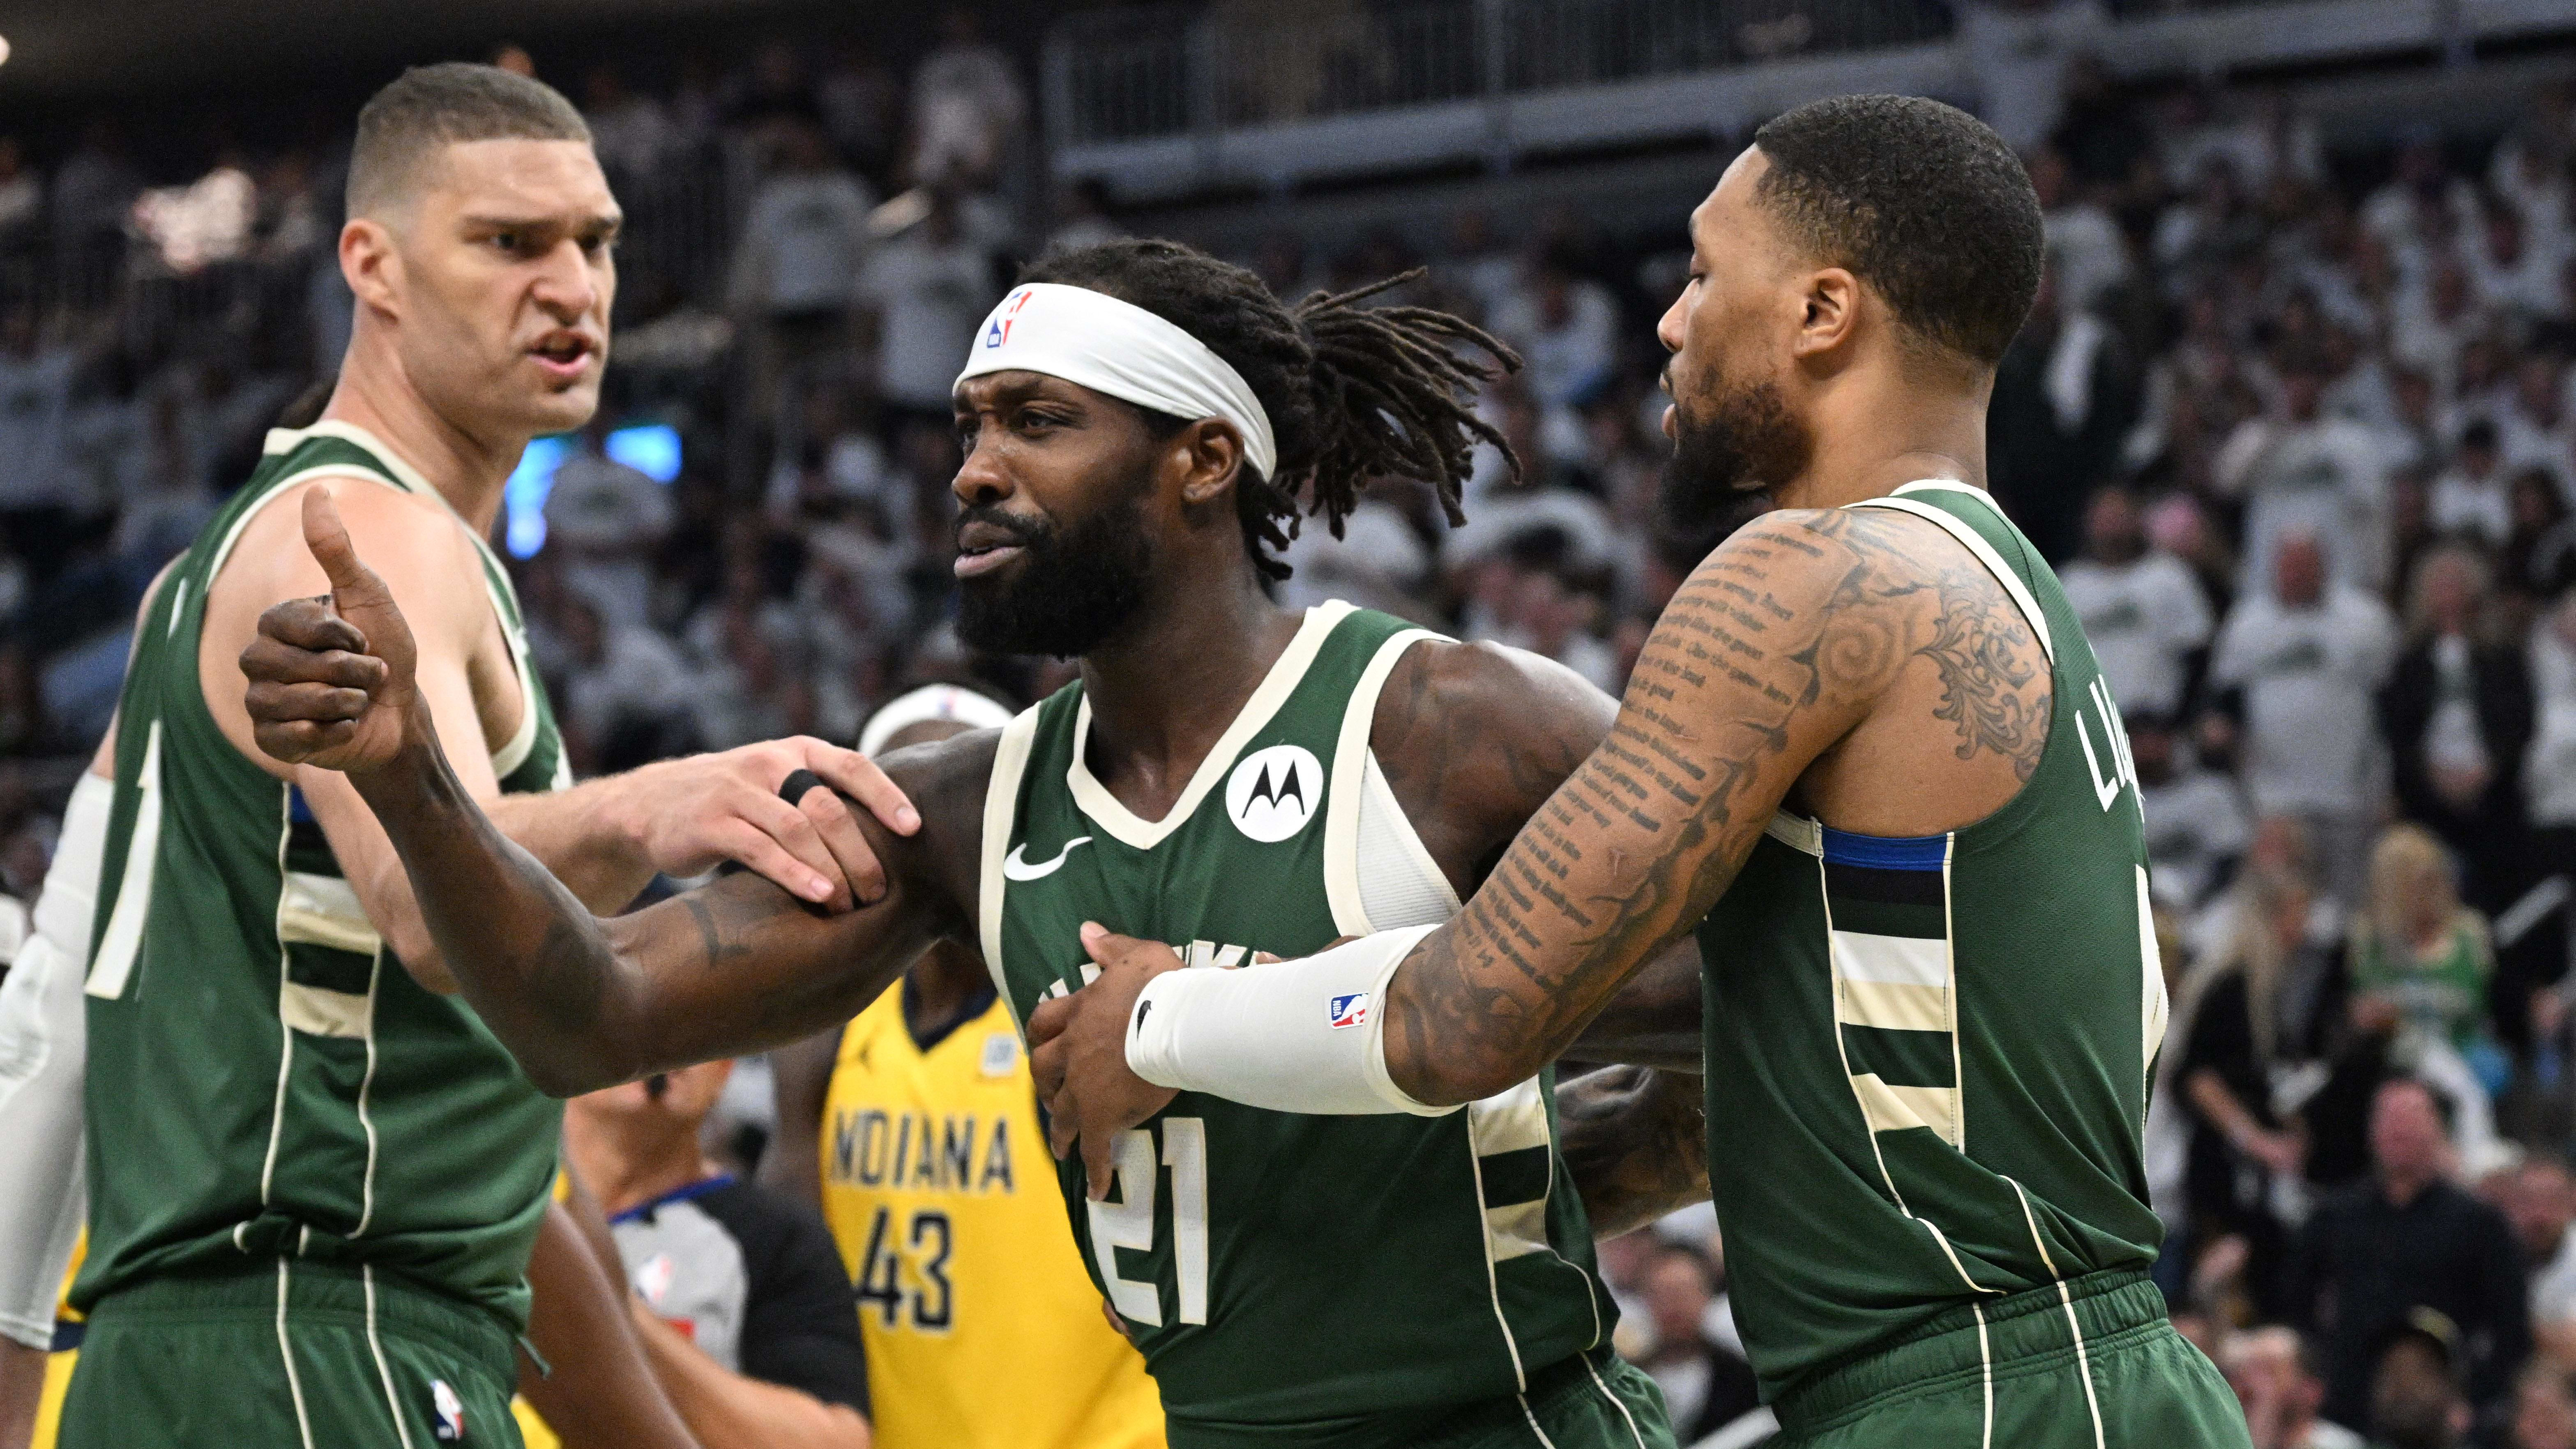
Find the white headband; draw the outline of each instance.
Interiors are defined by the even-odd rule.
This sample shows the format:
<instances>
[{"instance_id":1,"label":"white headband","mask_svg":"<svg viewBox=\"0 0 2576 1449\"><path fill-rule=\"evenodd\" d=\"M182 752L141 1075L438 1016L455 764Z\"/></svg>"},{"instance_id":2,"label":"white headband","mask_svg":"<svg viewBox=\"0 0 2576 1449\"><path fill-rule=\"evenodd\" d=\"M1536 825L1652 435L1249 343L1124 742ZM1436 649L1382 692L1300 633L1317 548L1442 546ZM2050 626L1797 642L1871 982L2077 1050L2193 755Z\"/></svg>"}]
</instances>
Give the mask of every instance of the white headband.
<instances>
[{"instance_id":1,"label":"white headband","mask_svg":"<svg viewBox=\"0 0 2576 1449\"><path fill-rule=\"evenodd\" d=\"M874 756L891 737L905 729L925 722L954 720L975 729L1007 726L1013 717L1010 709L980 693L952 685L936 684L919 687L888 702L868 719L856 745L861 754Z\"/></svg>"},{"instance_id":2,"label":"white headband","mask_svg":"<svg viewBox=\"0 0 2576 1449\"><path fill-rule=\"evenodd\" d=\"M1083 287L1034 282L1016 287L989 315L956 382L996 371L1025 370L1056 377L1134 404L1189 420L1213 417L1233 422L1245 440L1245 460L1266 479L1275 479L1276 445L1270 421L1254 393L1235 369L1189 332L1143 308Z\"/></svg>"}]
</instances>

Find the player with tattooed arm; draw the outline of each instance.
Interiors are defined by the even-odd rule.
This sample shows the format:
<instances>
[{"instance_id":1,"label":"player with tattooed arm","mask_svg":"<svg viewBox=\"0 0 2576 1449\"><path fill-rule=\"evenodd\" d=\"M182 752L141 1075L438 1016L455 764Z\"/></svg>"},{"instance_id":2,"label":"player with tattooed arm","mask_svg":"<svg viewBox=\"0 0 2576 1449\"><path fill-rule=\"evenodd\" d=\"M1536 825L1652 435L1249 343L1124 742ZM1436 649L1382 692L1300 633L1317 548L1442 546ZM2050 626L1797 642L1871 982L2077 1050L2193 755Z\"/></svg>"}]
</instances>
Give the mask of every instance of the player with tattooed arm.
<instances>
[{"instance_id":1,"label":"player with tattooed arm","mask_svg":"<svg viewBox=\"0 0 2576 1449\"><path fill-rule=\"evenodd\" d=\"M1373 476L1424 478L1452 510L1475 442L1497 440L1465 401L1482 370L1465 348L1509 356L1472 327L1427 308L1356 306L1376 288L1284 306L1250 273L1169 243L1141 240L1072 251L1038 264L985 322L958 383L961 633L978 648L1080 657L1081 679L1009 724L891 753L882 765L920 809L920 831L897 837L855 810L886 872L887 896L868 908L826 917L758 877L736 877L629 916L598 921L490 824L448 773L409 681L405 628L318 498L308 500L308 540L334 579L333 599L277 605L244 661L265 747L282 758L343 770L399 847L434 935L472 1002L538 1083L562 1093L783 1043L851 1018L935 941L973 953L1015 1022L1084 984L1083 920L1184 942L1210 975L1255 975L1343 936L1445 919L1609 725L1613 703L1560 667L1510 650L1457 644L1344 604L1283 610L1262 587L1306 506L1337 523ZM1558 1149L1548 1064L1540 1062L1448 1117L1294 1115L1188 1095L1116 1143L1112 1189L1089 1197L1078 1164L1057 1170L1081 1257L1157 1378L1172 1446L1532 1446L1651 1449L1672 1443L1657 1391L1607 1349L1615 1313L1593 1270L1592 1235ZM985 1136L907 1134L891 1155L913 1184L988 1180L1047 1159L994 1126ZM1585 1051L1629 1055L1655 1042L1615 1041L1621 1022L1692 1017L1698 966L1688 945L1596 1030ZM1695 1065L1688 1027L1662 1042ZM1353 1024L1371 1019L1364 998L1337 1008ZM924 1311L952 1311L925 1276Z\"/></svg>"},{"instance_id":2,"label":"player with tattooed arm","mask_svg":"<svg viewBox=\"0 0 2576 1449\"><path fill-rule=\"evenodd\" d=\"M1710 514L1757 490L1772 506L1703 560L1655 625L1609 737L1539 811L1460 915L1251 973L1184 972L1168 948L1085 930L1101 976L1032 1019L1033 1068L1061 1140L1077 1134L1096 1181L1136 1122L1177 1091L1293 1111L1440 1115L1516 1081L1563 1052L1632 973L1696 932L1705 960L1705 1152L1669 1146L1688 1118L1671 1083L1603 1083L1595 1109L1654 1123L1627 1159L1596 1163L1626 1204L1712 1193L1746 1349L1792 1445L1953 1449L2245 1445L2241 1414L2209 1362L2172 1332L2147 1273L2162 1233L2147 1205L2139 1137L2166 1011L2148 905L2138 792L2116 706L2057 578L1981 487L1994 369L2034 297L2044 253L2040 211L2020 163L1983 124L1936 102L1880 95L1817 102L1768 122L1691 217L1692 276L1660 325L1676 450L1667 501ZM1330 1030L1323 1002L1372 1000L1364 1030Z\"/></svg>"}]
</instances>

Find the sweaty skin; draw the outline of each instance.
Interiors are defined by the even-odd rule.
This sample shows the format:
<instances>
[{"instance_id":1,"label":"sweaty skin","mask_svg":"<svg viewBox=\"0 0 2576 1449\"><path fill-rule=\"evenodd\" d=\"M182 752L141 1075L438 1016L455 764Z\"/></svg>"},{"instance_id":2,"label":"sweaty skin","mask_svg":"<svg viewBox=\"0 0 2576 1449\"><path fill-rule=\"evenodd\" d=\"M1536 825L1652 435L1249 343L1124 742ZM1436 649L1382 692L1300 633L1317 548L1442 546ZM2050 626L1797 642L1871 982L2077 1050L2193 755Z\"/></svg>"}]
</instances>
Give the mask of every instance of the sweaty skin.
<instances>
[{"instance_id":1,"label":"sweaty skin","mask_svg":"<svg viewBox=\"0 0 2576 1449\"><path fill-rule=\"evenodd\" d=\"M999 732L981 731L889 754L883 771L919 807L921 830L897 837L861 811L850 812L885 871L886 894L865 908L827 916L755 876L737 876L631 914L601 921L499 833L444 762L433 721L409 679L410 641L404 617L338 526L327 497L306 502L306 542L333 584L329 600L293 599L269 609L245 666L260 746L280 759L346 772L398 848L426 920L468 999L542 1089L566 1096L697 1061L769 1048L849 1019L935 941L980 952L976 920L983 806ZM1056 379L998 372L961 388L980 425L955 491L970 505L1020 497L1069 511L1128 460L1157 454L1167 480L1163 591L1131 632L1084 659L1095 710L1096 771L1120 801L1147 818L1163 813L1294 632L1298 618L1271 605L1255 584L1231 508L1212 510L1240 455L1229 424L1196 422L1167 444L1152 440L1132 411ZM1522 822L1602 735L1610 702L1560 665L1491 646L1424 643L1400 660L1379 703L1371 745L1433 858L1461 891L1473 888ZM1696 997L1696 953L1686 952L1655 985L1652 1046L1671 1047L1669 1002ZM1178 734L1187 744L1178 754L1149 748ZM1618 1042L1586 1048L1616 1058Z\"/></svg>"},{"instance_id":2,"label":"sweaty skin","mask_svg":"<svg viewBox=\"0 0 2576 1449\"><path fill-rule=\"evenodd\" d=\"M1884 298L1841 265L1822 265L1776 225L1756 193L1768 162L1756 148L1743 153L1692 216L1693 278L1658 326L1677 408L1697 409L1728 380L1769 380L1803 431L1788 475L1756 478L1779 506L1726 539L1697 567L1657 620L1607 737L1539 809L1459 916L1424 938L1383 993L1385 1066L1395 1086L1420 1103L1447 1106L1488 1096L1564 1053L1633 973L1683 941L1728 887L1775 812L1786 803L1836 829L1885 836L1933 835L1973 824L2008 802L2030 776L2047 740L2052 688L2047 656L2002 585L1942 527L1901 513L1843 508L1926 477L1981 482L1991 370L1908 337ZM1147 979L1180 964L1168 946L1086 930L1083 942L1103 971L1093 984L1031 1015L1032 1066L1051 1112L1104 1178L1110 1142L1166 1095L1125 1065L1125 1024ZM1676 1160L1677 1186L1705 1165Z\"/></svg>"}]
</instances>

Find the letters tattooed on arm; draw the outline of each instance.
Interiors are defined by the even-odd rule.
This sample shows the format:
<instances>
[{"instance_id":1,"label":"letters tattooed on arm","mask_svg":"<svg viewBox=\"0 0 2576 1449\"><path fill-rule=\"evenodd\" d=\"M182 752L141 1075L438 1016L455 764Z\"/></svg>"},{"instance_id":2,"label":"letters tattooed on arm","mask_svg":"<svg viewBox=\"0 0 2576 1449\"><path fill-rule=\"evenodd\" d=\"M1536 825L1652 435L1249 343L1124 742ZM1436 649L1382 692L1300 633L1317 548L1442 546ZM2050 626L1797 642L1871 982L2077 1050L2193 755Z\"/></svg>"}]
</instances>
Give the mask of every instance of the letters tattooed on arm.
<instances>
[{"instance_id":1,"label":"letters tattooed on arm","mask_svg":"<svg viewBox=\"0 0 2576 1449\"><path fill-rule=\"evenodd\" d=\"M1393 980L1386 998L1386 1064L1396 1084L1424 1103L1459 1103L1501 1091L1563 1053L1627 975L1690 932L1732 880L1775 810L1808 766L1860 724L1920 658L1942 686L1931 716L1959 732L1962 760L1997 754L2025 779L2045 741L2050 679L2029 631L2000 585L1933 524L1882 509L1770 513L1719 546L1674 595L1642 652L1611 734L1529 821L1458 919L1426 939Z\"/></svg>"}]
</instances>

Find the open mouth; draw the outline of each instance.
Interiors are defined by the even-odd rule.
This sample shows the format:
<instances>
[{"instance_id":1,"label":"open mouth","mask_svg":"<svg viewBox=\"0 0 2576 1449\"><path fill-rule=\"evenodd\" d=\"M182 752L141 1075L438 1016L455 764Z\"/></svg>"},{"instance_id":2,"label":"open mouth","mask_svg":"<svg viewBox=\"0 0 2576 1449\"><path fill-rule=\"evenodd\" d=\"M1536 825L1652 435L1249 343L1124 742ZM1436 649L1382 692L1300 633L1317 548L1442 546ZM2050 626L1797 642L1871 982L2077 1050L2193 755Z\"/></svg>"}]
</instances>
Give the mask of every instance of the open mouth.
<instances>
[{"instance_id":1,"label":"open mouth","mask_svg":"<svg viewBox=\"0 0 2576 1449\"><path fill-rule=\"evenodd\" d=\"M530 350L530 354L545 371L557 377L566 379L577 378L586 368L597 349L591 339L581 333L566 331L560 331L549 334Z\"/></svg>"},{"instance_id":2,"label":"open mouth","mask_svg":"<svg viewBox=\"0 0 2576 1449\"><path fill-rule=\"evenodd\" d=\"M1016 532L983 520L965 523L958 531L956 558L953 565L953 575L960 579L972 578L999 569L1021 554L1023 547Z\"/></svg>"}]
</instances>

